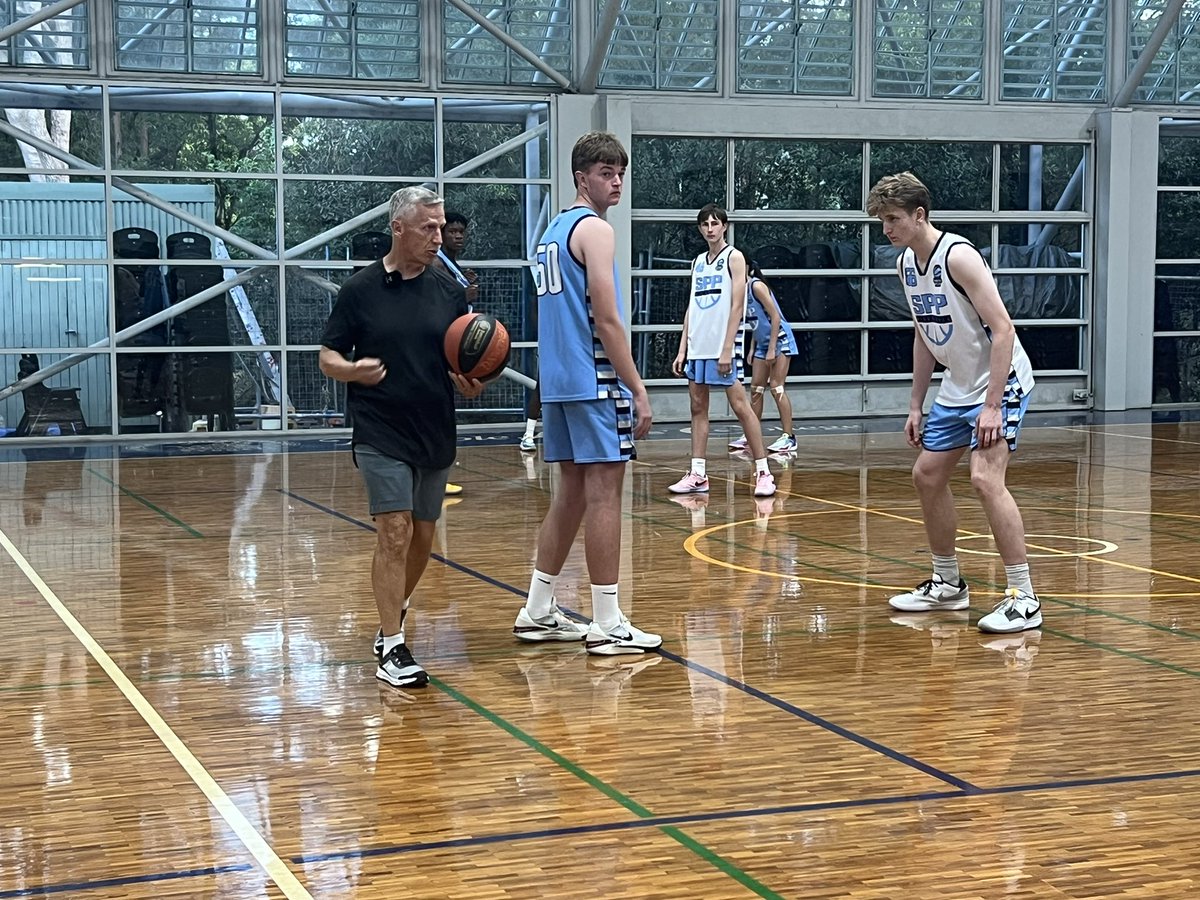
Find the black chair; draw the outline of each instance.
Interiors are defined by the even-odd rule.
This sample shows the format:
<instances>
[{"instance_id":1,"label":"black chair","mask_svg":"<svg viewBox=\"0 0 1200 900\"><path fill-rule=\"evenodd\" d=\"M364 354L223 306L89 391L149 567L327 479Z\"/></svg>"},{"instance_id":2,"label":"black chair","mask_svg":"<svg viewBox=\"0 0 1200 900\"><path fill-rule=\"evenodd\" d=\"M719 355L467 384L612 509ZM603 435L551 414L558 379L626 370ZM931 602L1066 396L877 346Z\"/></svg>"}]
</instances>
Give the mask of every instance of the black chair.
<instances>
[{"instance_id":1,"label":"black chair","mask_svg":"<svg viewBox=\"0 0 1200 900\"><path fill-rule=\"evenodd\" d=\"M15 432L16 437L55 434L82 434L87 431L79 399L80 387L50 388L42 382L25 389L22 393L25 410ZM24 379L32 375L40 369L40 363L36 354L23 354L20 359L18 373L19 379Z\"/></svg>"}]
</instances>

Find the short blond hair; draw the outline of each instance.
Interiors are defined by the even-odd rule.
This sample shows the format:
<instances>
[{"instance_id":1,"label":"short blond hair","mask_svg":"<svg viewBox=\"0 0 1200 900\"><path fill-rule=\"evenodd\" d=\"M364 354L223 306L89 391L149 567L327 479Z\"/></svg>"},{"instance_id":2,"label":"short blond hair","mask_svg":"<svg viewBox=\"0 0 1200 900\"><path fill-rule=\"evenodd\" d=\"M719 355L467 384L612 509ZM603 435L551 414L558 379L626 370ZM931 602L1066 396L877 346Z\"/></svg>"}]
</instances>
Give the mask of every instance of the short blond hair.
<instances>
[{"instance_id":1,"label":"short blond hair","mask_svg":"<svg viewBox=\"0 0 1200 900\"><path fill-rule=\"evenodd\" d=\"M927 187L911 170L885 176L878 181L870 191L867 201L867 213L872 216L878 216L886 209L901 209L910 214L921 208L925 209L927 218L931 211L931 196Z\"/></svg>"}]
</instances>

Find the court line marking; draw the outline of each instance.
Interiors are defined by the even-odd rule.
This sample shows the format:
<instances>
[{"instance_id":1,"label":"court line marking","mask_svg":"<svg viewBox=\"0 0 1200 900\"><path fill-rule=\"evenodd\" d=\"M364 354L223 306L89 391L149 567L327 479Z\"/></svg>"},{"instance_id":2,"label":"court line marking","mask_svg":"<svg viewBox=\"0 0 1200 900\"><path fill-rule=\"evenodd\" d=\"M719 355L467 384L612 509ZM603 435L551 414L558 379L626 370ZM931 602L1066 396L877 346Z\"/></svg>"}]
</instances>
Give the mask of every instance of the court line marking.
<instances>
[{"instance_id":1,"label":"court line marking","mask_svg":"<svg viewBox=\"0 0 1200 900\"><path fill-rule=\"evenodd\" d=\"M555 764L631 812L643 818L654 815L631 798L591 774L574 762L521 730L439 679L431 677L430 682L456 701L495 726L500 728ZM762 897L784 899L776 893L730 862L688 836L674 829L664 828L664 832L700 858ZM281 493L307 505L371 532L378 532L374 526L285 489L276 489ZM432 552L432 559L499 588L523 597L525 593L512 586Z\"/></svg>"},{"instance_id":2,"label":"court line marking","mask_svg":"<svg viewBox=\"0 0 1200 900\"><path fill-rule=\"evenodd\" d=\"M431 677L430 681L440 690L494 726L505 732L594 789L601 793L641 819L653 819L654 814L633 799L492 711L439 679ZM701 859L761 897L783 900L781 895L772 890L736 865L673 826L661 825L661 831Z\"/></svg>"},{"instance_id":3,"label":"court line marking","mask_svg":"<svg viewBox=\"0 0 1200 900\"><path fill-rule=\"evenodd\" d=\"M696 558L711 565L745 573L775 578L785 581L798 581L870 589L893 590L908 590L911 586L896 586L860 581L838 581L790 574L745 566L710 556L697 546L699 541L717 531L755 524L753 518L719 524L691 534L683 542L684 550ZM1038 594L1042 599L1074 607L1064 599L1138 599L1189 598L1200 597L1200 590L1190 592L1072 593ZM812 513L780 513L773 517L781 518L805 516ZM1088 611L1098 615L1110 616L1110 611L1088 607ZM1063 553L1052 555L1079 558L1086 554ZM1153 627L1153 623L1139 621L1136 623ZM1187 580L1194 580L1184 576L1171 576ZM982 538L987 538L991 535L973 535ZM1000 591L1002 587L996 586L996 592ZM846 552L854 552L847 547ZM1171 573L1155 573L1167 575Z\"/></svg>"},{"instance_id":4,"label":"court line marking","mask_svg":"<svg viewBox=\"0 0 1200 900\"><path fill-rule=\"evenodd\" d=\"M1106 609L1070 602L1072 600L1115 599L1192 599L1200 597L1200 591L1154 591L1085 593L1044 595L1043 599L1097 616L1116 619L1133 624L1178 635L1182 633L1177 629L1161 626L1145 620L1124 616ZM1125 512L1164 517L1200 519L1200 514L1189 514L1103 508L1043 506L1035 507L1044 511L1080 511ZM865 554L840 545L820 541L806 534L804 540L894 563L918 571L924 568L912 563L875 553ZM659 527L671 529L687 535L694 534L692 530L651 516L629 513L629 518L652 523ZM736 549L745 549L782 560L780 555L733 541L726 541L727 545ZM846 510L811 510L804 513L786 513L772 514L779 516L794 516L831 514ZM847 583L854 587L890 589L882 584L861 581ZM747 568L746 573L781 578L779 573ZM528 485L525 480L500 478L500 482L523 487ZM650 495L648 501L661 505L671 501ZM998 594L1004 588L1001 584L991 584ZM913 507L910 501L899 507L906 509ZM461 466L466 471L483 474L466 466ZM722 524L733 525L739 523L730 519ZM725 566L724 561L712 560L716 565ZM800 576L787 576L791 580L800 580ZM649 467L656 464L634 462ZM912 585L904 585L901 589L908 590ZM741 520L741 524L748 524L751 520ZM496 476L488 476L494 484ZM737 569L736 565L730 563L729 568Z\"/></svg>"},{"instance_id":5,"label":"court line marking","mask_svg":"<svg viewBox=\"0 0 1200 900\"><path fill-rule=\"evenodd\" d=\"M984 788L973 794L956 790L826 801L703 813L687 813L650 819L640 819L520 832L513 832L373 848L333 852L292 858L296 864L383 856L587 834L660 827L664 825L691 825L726 822L780 815L799 815L808 813L959 799L977 799L995 796L1186 779L1200 776L1200 769L1115 776L1107 776Z\"/></svg>"},{"instance_id":6,"label":"court line marking","mask_svg":"<svg viewBox=\"0 0 1200 900\"><path fill-rule=\"evenodd\" d=\"M978 791L978 788L966 781L862 736L773 696L666 650L658 650L661 655L685 667L690 667L807 722L911 768L968 792ZM469 575L520 597L525 598L525 591L432 552L431 558ZM376 531L373 526L290 491L279 489L283 493L299 501L370 531ZM583 621L587 618L563 605L562 610Z\"/></svg>"},{"instance_id":7,"label":"court line marking","mask_svg":"<svg viewBox=\"0 0 1200 900\"><path fill-rule=\"evenodd\" d=\"M1065 551L1059 551L1064 555L1078 558L1102 555L1114 552L1119 549L1119 545L1110 541L1100 539L1068 535L1042 534L1027 534L1026 537L1043 538L1055 538L1066 541L1075 541L1100 545L1097 549L1071 552ZM956 553L963 553L973 555L999 557L999 552L995 550L979 550L957 546L956 540ZM965 541L979 539L991 539L991 535L964 535L959 539ZM1028 558L1055 558L1059 554L1037 553L1028 553Z\"/></svg>"},{"instance_id":8,"label":"court line marking","mask_svg":"<svg viewBox=\"0 0 1200 900\"><path fill-rule=\"evenodd\" d=\"M57 884L45 886L0 891L0 898L18 898L78 891L94 890L98 888L153 883L191 878L253 871L254 866L250 864L208 867L172 872L120 877L90 881Z\"/></svg>"},{"instance_id":9,"label":"court line marking","mask_svg":"<svg viewBox=\"0 0 1200 900\"><path fill-rule=\"evenodd\" d=\"M861 505L787 491L779 491L783 496L796 498L836 507L850 511L867 513L923 526L922 519L901 515ZM1159 575L1193 583L1200 584L1200 578L1177 573L1167 572L1110 559L1103 556L1087 557L1100 563L1126 569L1144 574ZM1066 553L1051 547L1047 547L1026 542L1026 547L1040 550L1057 557L1076 558L1076 554ZM988 537L989 535L964 529L957 529L958 534L973 537ZM738 479L717 475L709 475L710 479L738 484ZM660 464L644 463L642 465L665 471L671 471L665 466ZM728 527L738 524L746 524L754 520L744 520L740 522L729 523L713 528ZM1077 597L1081 595L1063 594L1060 596Z\"/></svg>"},{"instance_id":10,"label":"court line marking","mask_svg":"<svg viewBox=\"0 0 1200 900\"><path fill-rule=\"evenodd\" d=\"M353 859L362 859L535 840L662 827L666 825L697 825L728 822L779 815L799 815L807 813L959 799L975 799L996 796L1186 779L1200 776L1200 769L1112 776L1106 776L983 788L973 795L958 790L826 801L778 806L684 814L517 832L510 832L370 848L296 855L289 860L298 865ZM192 870L187 872L154 874L94 882L82 882L0 892L0 898L21 897L108 886L205 876L210 870ZM252 870L248 865L223 867L214 874Z\"/></svg>"},{"instance_id":11,"label":"court line marking","mask_svg":"<svg viewBox=\"0 0 1200 900\"><path fill-rule=\"evenodd\" d=\"M56 614L74 635L203 793L210 803L288 900L312 900L311 896L291 871L145 697L46 583L1 528L0 545Z\"/></svg>"},{"instance_id":12,"label":"court line marking","mask_svg":"<svg viewBox=\"0 0 1200 900\"><path fill-rule=\"evenodd\" d=\"M176 517L135 492L125 487L91 467L87 467L85 471L114 487L118 490L186 531L196 538L204 538L203 534Z\"/></svg>"},{"instance_id":13,"label":"court line marking","mask_svg":"<svg viewBox=\"0 0 1200 900\"><path fill-rule=\"evenodd\" d=\"M1152 435L1142 435L1128 434L1118 431L1110 431L1106 429L1120 427L1143 427L1147 425L1152 426L1158 424L1177 424L1175 423L1132 423L1124 426L1110 425L1082 426L1042 426L1049 429L1083 433L1095 436L1114 437L1146 441L1173 443L1195 446L1200 446L1200 441L1163 438ZM1102 429L1098 431L1094 429Z\"/></svg>"}]
</instances>

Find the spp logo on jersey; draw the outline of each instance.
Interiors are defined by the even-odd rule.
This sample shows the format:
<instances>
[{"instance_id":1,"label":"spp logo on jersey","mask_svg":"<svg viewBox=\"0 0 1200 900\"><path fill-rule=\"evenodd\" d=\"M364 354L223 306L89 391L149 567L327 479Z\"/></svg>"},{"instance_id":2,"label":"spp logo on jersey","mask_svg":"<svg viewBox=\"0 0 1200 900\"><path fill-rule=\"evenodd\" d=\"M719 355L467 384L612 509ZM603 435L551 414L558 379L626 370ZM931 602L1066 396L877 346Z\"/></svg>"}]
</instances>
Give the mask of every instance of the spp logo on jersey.
<instances>
[{"instance_id":1,"label":"spp logo on jersey","mask_svg":"<svg viewBox=\"0 0 1200 900\"><path fill-rule=\"evenodd\" d=\"M695 297L698 308L707 309L713 307L720 301L722 293L723 275L719 274L695 276Z\"/></svg>"},{"instance_id":2,"label":"spp logo on jersey","mask_svg":"<svg viewBox=\"0 0 1200 900\"><path fill-rule=\"evenodd\" d=\"M915 321L922 330L929 342L936 346L942 346L950 340L953 330L952 317L944 312L948 305L946 295L939 293L917 293L910 296L911 304Z\"/></svg>"}]
</instances>

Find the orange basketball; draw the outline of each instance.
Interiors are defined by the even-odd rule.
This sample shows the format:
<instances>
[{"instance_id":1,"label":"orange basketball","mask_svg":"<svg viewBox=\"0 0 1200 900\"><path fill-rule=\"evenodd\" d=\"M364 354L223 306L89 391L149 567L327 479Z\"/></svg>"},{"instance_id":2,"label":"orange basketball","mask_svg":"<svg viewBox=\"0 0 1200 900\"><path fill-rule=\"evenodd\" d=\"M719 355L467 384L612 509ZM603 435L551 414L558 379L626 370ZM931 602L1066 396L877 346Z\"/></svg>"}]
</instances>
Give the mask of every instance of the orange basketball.
<instances>
[{"instance_id":1,"label":"orange basketball","mask_svg":"<svg viewBox=\"0 0 1200 900\"><path fill-rule=\"evenodd\" d=\"M510 337L504 324L491 315L479 313L469 313L456 319L447 330L444 340L445 355L452 370L466 377L486 381L497 378L508 363L510 351Z\"/></svg>"}]
</instances>

